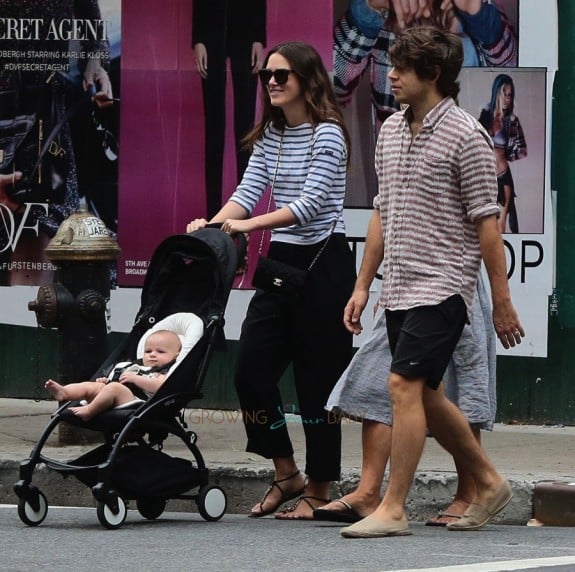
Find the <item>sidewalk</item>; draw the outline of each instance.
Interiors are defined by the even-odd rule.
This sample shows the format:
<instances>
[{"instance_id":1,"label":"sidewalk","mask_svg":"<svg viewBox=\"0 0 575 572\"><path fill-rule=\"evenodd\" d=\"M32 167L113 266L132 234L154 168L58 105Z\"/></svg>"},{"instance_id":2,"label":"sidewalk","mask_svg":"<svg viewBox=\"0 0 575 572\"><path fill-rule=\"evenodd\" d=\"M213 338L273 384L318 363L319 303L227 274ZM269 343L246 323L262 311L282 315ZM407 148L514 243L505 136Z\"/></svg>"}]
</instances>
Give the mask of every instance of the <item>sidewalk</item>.
<instances>
[{"instance_id":1,"label":"sidewalk","mask_svg":"<svg viewBox=\"0 0 575 572\"><path fill-rule=\"evenodd\" d=\"M540 481L575 482L575 427L512 426L499 424L492 433L484 432L482 436L484 447L497 468L510 479L515 497L499 518L502 523L525 524L532 515L532 487ZM198 433L198 445L211 474L210 482L221 485L228 495L228 512L245 512L259 500L271 477L271 463L245 451L245 436L239 412L190 409L185 412L189 429ZM14 399L0 399L0 503L15 503L17 499L11 488L18 479L18 463L29 455L56 407L55 402ZM454 491L456 477L451 457L432 439L428 439L415 479L408 505L411 520L423 520L447 505ZM34 483L40 487L52 505L94 506L91 491L73 478L64 480L59 474L42 468L35 472ZM359 475L361 464L361 423L344 421L342 425L342 480L333 487L332 498L336 498L354 486ZM71 459L97 445L59 446L56 432L46 445L45 452L57 458ZM303 468L303 431L299 416L286 415L299 466ZM183 445L175 444L171 450L167 445L166 450L185 455Z\"/></svg>"}]
</instances>

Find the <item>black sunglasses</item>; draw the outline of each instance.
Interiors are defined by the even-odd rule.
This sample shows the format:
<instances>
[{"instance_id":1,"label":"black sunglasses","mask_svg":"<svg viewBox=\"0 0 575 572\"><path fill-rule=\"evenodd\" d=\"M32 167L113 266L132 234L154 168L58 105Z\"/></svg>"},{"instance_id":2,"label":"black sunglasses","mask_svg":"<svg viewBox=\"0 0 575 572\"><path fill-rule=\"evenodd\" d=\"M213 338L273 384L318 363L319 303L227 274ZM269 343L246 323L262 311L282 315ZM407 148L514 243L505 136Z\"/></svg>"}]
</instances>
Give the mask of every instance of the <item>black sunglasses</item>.
<instances>
[{"instance_id":1,"label":"black sunglasses","mask_svg":"<svg viewBox=\"0 0 575 572\"><path fill-rule=\"evenodd\" d=\"M261 69L258 73L259 77L263 84L267 85L273 76L275 81L278 85L283 85L287 83L290 73L296 73L292 70L286 69L278 69L274 70L266 69Z\"/></svg>"}]
</instances>

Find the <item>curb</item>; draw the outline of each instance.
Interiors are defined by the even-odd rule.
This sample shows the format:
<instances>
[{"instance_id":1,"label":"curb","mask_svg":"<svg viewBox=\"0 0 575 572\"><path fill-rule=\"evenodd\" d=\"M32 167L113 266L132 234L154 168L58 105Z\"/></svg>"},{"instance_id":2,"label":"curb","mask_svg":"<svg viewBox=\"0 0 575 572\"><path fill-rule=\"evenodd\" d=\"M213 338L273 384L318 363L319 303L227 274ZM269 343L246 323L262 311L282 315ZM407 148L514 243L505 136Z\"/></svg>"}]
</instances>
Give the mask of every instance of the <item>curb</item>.
<instances>
[{"instance_id":1,"label":"curb","mask_svg":"<svg viewBox=\"0 0 575 572\"><path fill-rule=\"evenodd\" d=\"M247 513L260 499L273 477L273 471L266 469L256 469L244 467L217 466L210 469L210 483L220 486L226 493L228 500L227 512L236 514ZM416 474L406 506L409 520L421 522L445 508L452 499L456 486L456 474L421 472ZM65 478L44 466L38 466L34 472L34 483L46 496L50 506L70 506L95 507L95 502L90 489L74 478ZM525 525L533 515L533 493L534 483L529 481L510 480L514 496L510 503L493 522L512 525ZM19 478L19 461L1 461L0 466L0 504L15 504L18 500L12 488ZM355 488L359 479L357 471L343 472L341 481L332 485L331 498L338 498ZM178 501L174 500L169 502L169 510L178 511L197 512L194 501Z\"/></svg>"}]
</instances>

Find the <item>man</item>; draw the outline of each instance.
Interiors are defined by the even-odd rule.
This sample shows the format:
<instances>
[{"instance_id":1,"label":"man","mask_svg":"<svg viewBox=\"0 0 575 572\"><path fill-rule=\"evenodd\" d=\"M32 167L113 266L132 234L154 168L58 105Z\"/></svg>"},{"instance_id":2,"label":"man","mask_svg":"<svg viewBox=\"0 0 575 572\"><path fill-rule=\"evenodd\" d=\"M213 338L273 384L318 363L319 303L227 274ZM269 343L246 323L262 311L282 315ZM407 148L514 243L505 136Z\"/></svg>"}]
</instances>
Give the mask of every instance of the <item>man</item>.
<instances>
[{"instance_id":1,"label":"man","mask_svg":"<svg viewBox=\"0 0 575 572\"><path fill-rule=\"evenodd\" d=\"M457 78L464 58L460 38L435 28L419 27L403 32L389 52L392 66L389 77L395 98L404 109L391 116L382 127L377 143L375 165L380 188L368 227L366 246L356 285L344 313L345 326L354 333L361 332L360 316L368 300L369 286L383 260L383 280L380 304L386 311L388 337L393 357L390 369L389 387L393 408L390 481L383 501L371 515L340 531L345 538L411 535L404 506L425 441L427 425L445 448L460 461L476 482L476 495L462 518L448 525L449 530L474 530L482 527L507 505L512 495L508 481L497 472L475 439L461 411L447 400L439 384L471 310L482 257L491 283L494 328L505 349L520 343L524 332L510 298L503 245L497 224L496 175L490 137L473 117L458 107L453 99L460 93Z\"/></svg>"}]
</instances>

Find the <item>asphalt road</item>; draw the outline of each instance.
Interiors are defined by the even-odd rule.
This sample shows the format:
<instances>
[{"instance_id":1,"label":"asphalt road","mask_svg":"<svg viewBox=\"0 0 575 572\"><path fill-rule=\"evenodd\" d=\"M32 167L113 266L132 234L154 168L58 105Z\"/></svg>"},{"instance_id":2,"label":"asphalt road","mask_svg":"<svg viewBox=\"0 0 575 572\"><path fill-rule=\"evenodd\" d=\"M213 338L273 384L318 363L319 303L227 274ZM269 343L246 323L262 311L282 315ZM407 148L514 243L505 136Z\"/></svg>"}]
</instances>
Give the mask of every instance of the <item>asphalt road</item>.
<instances>
[{"instance_id":1,"label":"asphalt road","mask_svg":"<svg viewBox=\"0 0 575 572\"><path fill-rule=\"evenodd\" d=\"M105 530L98 522L95 509L50 507L45 521L39 527L29 527L20 522L15 505L0 505L0 569L4 572L25 572L39 570L113 572L132 571L240 572L263 571L286 572L302 571L309 572L375 572L409 570L441 570L447 572L496 572L506 570L532 570L562 572L575 571L575 528L562 528L491 525L478 532L453 532L417 523L412 525L413 536L382 539L342 539L338 524L311 522L282 522L265 519L250 519L243 515L225 515L220 522L205 522L198 514L167 512L155 521L144 520L135 510L130 510L123 526L114 531Z\"/></svg>"}]
</instances>

